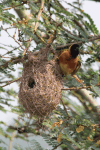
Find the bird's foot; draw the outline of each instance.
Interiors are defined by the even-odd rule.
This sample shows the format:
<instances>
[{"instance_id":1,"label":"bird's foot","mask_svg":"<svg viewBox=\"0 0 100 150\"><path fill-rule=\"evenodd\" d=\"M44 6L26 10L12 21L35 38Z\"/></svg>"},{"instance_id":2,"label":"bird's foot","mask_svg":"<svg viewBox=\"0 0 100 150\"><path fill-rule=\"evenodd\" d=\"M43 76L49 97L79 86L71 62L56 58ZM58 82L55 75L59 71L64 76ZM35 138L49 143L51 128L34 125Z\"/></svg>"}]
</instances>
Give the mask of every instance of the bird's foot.
<instances>
[{"instance_id":1,"label":"bird's foot","mask_svg":"<svg viewBox=\"0 0 100 150\"><path fill-rule=\"evenodd\" d=\"M76 75L73 75L73 76L79 83L83 85L84 88L85 84L83 84L84 81L79 79Z\"/></svg>"}]
</instances>

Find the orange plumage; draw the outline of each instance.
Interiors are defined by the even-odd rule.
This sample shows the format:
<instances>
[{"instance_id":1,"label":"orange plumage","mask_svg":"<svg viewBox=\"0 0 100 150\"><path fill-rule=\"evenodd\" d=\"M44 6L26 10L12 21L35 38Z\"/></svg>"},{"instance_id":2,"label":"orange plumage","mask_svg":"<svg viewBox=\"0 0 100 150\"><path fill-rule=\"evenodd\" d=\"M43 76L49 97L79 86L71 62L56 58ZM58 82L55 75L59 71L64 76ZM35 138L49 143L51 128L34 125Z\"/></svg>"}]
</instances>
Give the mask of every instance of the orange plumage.
<instances>
[{"instance_id":1,"label":"orange plumage","mask_svg":"<svg viewBox=\"0 0 100 150\"><path fill-rule=\"evenodd\" d=\"M77 76L74 75L78 70L80 68L81 64L78 54L79 54L79 45L77 44L73 44L73 45L68 48L70 49L65 49L61 54L59 57L59 65L63 74L67 75L70 74L75 78L77 78L75 79L79 82L82 82L82 80L79 80Z\"/></svg>"}]
</instances>

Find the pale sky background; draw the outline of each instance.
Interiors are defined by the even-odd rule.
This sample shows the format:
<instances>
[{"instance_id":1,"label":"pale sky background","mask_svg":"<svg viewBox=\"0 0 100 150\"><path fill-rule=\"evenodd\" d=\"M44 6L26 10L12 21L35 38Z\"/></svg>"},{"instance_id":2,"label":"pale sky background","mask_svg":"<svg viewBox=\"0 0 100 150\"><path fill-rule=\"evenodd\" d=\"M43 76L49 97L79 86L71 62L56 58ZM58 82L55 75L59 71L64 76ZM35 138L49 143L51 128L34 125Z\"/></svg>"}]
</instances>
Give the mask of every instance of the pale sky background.
<instances>
[{"instance_id":1,"label":"pale sky background","mask_svg":"<svg viewBox=\"0 0 100 150\"><path fill-rule=\"evenodd\" d=\"M88 13L91 17L96 25L100 33L100 18L99 20L100 12L100 5L99 1L97 4L97 2L89 1L83 1L83 6L82 10L84 10L84 12ZM13 121L12 118L16 118L17 116L15 114L9 113L9 112L5 114L1 112L0 113L0 122L1 120L3 121L10 125L11 125ZM16 44L13 39L8 38L8 35L3 31L2 33L1 31L0 43L3 43L7 45L7 44L11 45L10 44L16 45ZM8 86L5 88L9 88L11 87L15 89L17 91L19 90L18 86L15 85L17 84L12 84ZM96 70L98 70L100 65L100 63L95 63L97 64L93 64L93 68ZM100 98L96 98L98 99L96 100L99 104L100 106ZM66 0L66 1L71 3L72 2L74 1L72 0ZM12 104L16 105L17 103L17 101L16 101ZM11 30L11 34L13 35L12 28ZM4 52L5 51L1 50L0 51ZM15 15L14 11L13 12ZM1 26L1 22L0 24ZM85 58L84 59L85 61ZM17 70L17 67L16 68ZM17 76L17 73L16 74Z\"/></svg>"}]
</instances>

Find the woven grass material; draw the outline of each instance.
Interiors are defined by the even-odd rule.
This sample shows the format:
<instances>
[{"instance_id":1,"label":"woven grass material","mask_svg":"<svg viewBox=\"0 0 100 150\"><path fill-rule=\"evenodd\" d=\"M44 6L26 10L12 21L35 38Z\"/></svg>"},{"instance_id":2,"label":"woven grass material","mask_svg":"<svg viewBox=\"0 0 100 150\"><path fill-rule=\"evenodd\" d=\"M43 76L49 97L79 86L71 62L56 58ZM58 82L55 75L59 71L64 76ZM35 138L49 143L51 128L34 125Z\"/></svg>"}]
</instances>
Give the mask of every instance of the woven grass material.
<instances>
[{"instance_id":1,"label":"woven grass material","mask_svg":"<svg viewBox=\"0 0 100 150\"><path fill-rule=\"evenodd\" d=\"M39 116L46 116L52 112L60 102L61 96L61 90L63 86L62 81L62 75L61 77L59 66L57 62L53 59L49 61L47 59L48 52L51 51L51 48L41 48L37 56L34 55L34 53L28 52L28 60L27 62L23 64L23 70L21 82L19 92L19 101L23 106L28 113L33 114Z\"/></svg>"}]
</instances>

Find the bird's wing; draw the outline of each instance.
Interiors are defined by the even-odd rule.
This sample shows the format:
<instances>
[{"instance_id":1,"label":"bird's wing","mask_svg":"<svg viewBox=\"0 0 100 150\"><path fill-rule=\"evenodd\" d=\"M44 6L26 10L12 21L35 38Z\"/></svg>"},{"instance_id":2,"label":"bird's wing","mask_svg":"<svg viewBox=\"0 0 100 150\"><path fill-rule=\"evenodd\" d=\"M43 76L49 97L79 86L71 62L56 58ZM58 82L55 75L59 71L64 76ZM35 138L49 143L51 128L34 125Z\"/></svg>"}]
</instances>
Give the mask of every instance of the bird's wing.
<instances>
[{"instance_id":1,"label":"bird's wing","mask_svg":"<svg viewBox=\"0 0 100 150\"><path fill-rule=\"evenodd\" d=\"M78 71L81 66L81 61L79 60L75 69L71 74L72 75L73 75Z\"/></svg>"}]
</instances>

